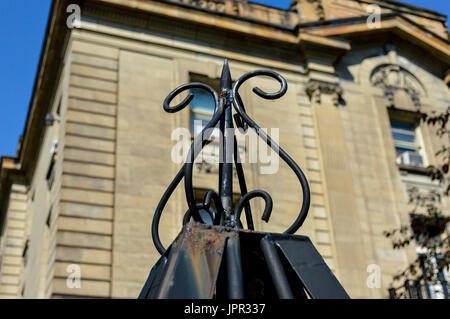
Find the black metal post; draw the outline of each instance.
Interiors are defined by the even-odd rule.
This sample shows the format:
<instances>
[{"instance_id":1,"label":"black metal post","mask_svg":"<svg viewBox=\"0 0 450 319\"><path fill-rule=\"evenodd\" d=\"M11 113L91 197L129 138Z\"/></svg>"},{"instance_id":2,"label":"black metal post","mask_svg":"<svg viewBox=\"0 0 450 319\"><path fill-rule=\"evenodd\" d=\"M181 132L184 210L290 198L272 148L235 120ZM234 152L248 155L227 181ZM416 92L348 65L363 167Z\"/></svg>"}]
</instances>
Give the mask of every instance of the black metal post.
<instances>
[{"instance_id":1,"label":"black metal post","mask_svg":"<svg viewBox=\"0 0 450 319\"><path fill-rule=\"evenodd\" d=\"M448 282L447 282L444 274L442 270L439 273L439 280L442 286L442 290L444 295L444 297L446 300L449 296L448 286Z\"/></svg>"},{"instance_id":2,"label":"black metal post","mask_svg":"<svg viewBox=\"0 0 450 319\"><path fill-rule=\"evenodd\" d=\"M424 255L419 255L420 266L422 271L424 282L425 289L427 297L427 299L432 299L432 296L430 287L427 283L426 285L426 278L425 273L426 275L425 257Z\"/></svg>"},{"instance_id":3,"label":"black metal post","mask_svg":"<svg viewBox=\"0 0 450 319\"><path fill-rule=\"evenodd\" d=\"M441 281L442 286L444 295L444 298L447 299L449 298L448 283L446 280L442 280L444 281Z\"/></svg>"},{"instance_id":4,"label":"black metal post","mask_svg":"<svg viewBox=\"0 0 450 319\"><path fill-rule=\"evenodd\" d=\"M389 299L397 299L396 289L392 287L393 288L389 288L388 290L389 294Z\"/></svg>"},{"instance_id":5,"label":"black metal post","mask_svg":"<svg viewBox=\"0 0 450 319\"><path fill-rule=\"evenodd\" d=\"M220 172L219 187L219 196L220 196L225 215L225 223L233 228L236 224L232 214L232 181L233 173L232 169L234 152L233 151L234 138L232 117L231 98L231 91L232 81L227 59L225 59L222 71L220 83L220 94L219 96L222 100L225 109L220 121L220 128L222 140L221 162L219 168Z\"/></svg>"},{"instance_id":6,"label":"black metal post","mask_svg":"<svg viewBox=\"0 0 450 319\"><path fill-rule=\"evenodd\" d=\"M415 290L417 299L423 299L422 288L421 284L419 280L416 280L414 283Z\"/></svg>"},{"instance_id":7,"label":"black metal post","mask_svg":"<svg viewBox=\"0 0 450 319\"><path fill-rule=\"evenodd\" d=\"M418 296L417 292L416 287L415 285L411 285L410 280L406 279L408 280L405 280L405 284L404 285L405 289L408 294L410 299L419 299Z\"/></svg>"},{"instance_id":8,"label":"black metal post","mask_svg":"<svg viewBox=\"0 0 450 319\"><path fill-rule=\"evenodd\" d=\"M261 248L272 279L272 281L275 287L277 294L280 299L295 299L291 289L287 278L285 273L275 246L273 242L268 235L261 240Z\"/></svg>"},{"instance_id":9,"label":"black metal post","mask_svg":"<svg viewBox=\"0 0 450 319\"><path fill-rule=\"evenodd\" d=\"M227 294L229 299L243 299L244 297L243 277L241 256L240 249L240 244L239 237L231 237L227 239L226 248L227 277Z\"/></svg>"}]
</instances>

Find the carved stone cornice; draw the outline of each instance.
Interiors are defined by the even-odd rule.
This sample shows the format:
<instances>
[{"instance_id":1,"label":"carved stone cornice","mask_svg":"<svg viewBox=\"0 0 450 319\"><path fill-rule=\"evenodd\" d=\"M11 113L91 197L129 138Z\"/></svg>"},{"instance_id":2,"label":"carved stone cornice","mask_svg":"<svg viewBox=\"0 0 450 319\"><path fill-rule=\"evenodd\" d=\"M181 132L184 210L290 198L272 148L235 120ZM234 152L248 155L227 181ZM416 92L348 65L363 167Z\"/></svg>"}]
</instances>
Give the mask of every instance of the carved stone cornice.
<instances>
[{"instance_id":1,"label":"carved stone cornice","mask_svg":"<svg viewBox=\"0 0 450 319\"><path fill-rule=\"evenodd\" d=\"M197 7L210 10L215 11L222 13L236 14L239 15L239 8L238 1L218 0L175 0L175 2L179 2L191 5ZM242 2L244 1L239 1Z\"/></svg>"},{"instance_id":2,"label":"carved stone cornice","mask_svg":"<svg viewBox=\"0 0 450 319\"><path fill-rule=\"evenodd\" d=\"M321 0L308 0L308 2L312 2L313 3L315 8L315 12L319 21L321 21L325 20L325 14L323 5Z\"/></svg>"},{"instance_id":3,"label":"carved stone cornice","mask_svg":"<svg viewBox=\"0 0 450 319\"><path fill-rule=\"evenodd\" d=\"M292 12L285 10L249 2L246 0L157 0L172 4L179 4L185 6L207 11L211 13L217 13L223 15L228 15L243 18L243 19L276 25L280 27L292 29L293 28L292 21L295 14Z\"/></svg>"},{"instance_id":4,"label":"carved stone cornice","mask_svg":"<svg viewBox=\"0 0 450 319\"><path fill-rule=\"evenodd\" d=\"M322 98L322 94L332 95L333 105L338 106L343 94L343 90L339 83L335 82L336 83L322 81L318 80L310 80L306 85L305 89L312 102L316 103L321 104Z\"/></svg>"}]
</instances>

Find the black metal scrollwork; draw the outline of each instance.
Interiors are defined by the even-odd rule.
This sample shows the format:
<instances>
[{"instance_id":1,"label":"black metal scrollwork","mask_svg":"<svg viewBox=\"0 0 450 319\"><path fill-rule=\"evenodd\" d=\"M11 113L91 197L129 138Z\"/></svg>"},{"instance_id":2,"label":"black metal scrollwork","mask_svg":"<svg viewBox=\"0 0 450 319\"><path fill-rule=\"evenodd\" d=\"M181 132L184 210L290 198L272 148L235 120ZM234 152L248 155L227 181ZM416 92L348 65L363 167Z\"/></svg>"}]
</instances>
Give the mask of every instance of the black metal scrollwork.
<instances>
[{"instance_id":1,"label":"black metal scrollwork","mask_svg":"<svg viewBox=\"0 0 450 319\"><path fill-rule=\"evenodd\" d=\"M194 160L203 148L212 133L212 129L219 125L223 138L222 153L231 152L226 147L229 136L223 135L225 128L233 128L232 117L237 127L246 132L249 127L253 129L262 140L278 154L289 167L293 170L299 181L302 189L302 205L298 216L292 225L284 233L294 234L302 225L307 215L310 203L310 189L305 176L300 168L291 157L256 124L247 114L238 91L242 84L251 78L258 76L268 76L280 82L280 91L273 93L266 93L257 87L253 88L253 92L262 98L271 100L281 98L287 92L287 82L282 76L275 72L268 70L260 70L244 74L231 87L231 78L227 60L225 60L221 81L221 90L220 95L208 85L200 83L191 83L179 86L168 95L163 104L165 112L174 113L180 111L190 104L194 97L191 92L182 102L175 106L170 106L171 101L178 95L187 90L194 89L201 89L207 92L214 98L215 110L211 119L192 143L185 163L179 171L163 195L155 211L152 224L152 236L156 249L164 255L165 249L161 242L159 234L159 223L164 208L173 192L183 178L188 209L183 218L183 224L186 224L192 217L196 222L207 223L198 211L203 210L209 215L213 225L222 225L233 227L243 228L240 218L243 209L245 213L248 229L254 230L250 200L257 197L264 198L265 205L261 219L268 223L272 210L273 204L272 199L268 193L262 190L253 190L248 193L243 169L239 158L236 137L232 136L234 145L233 160L235 165L241 193L241 197L232 212L230 208L231 196L231 178L232 163L220 163L219 176L219 194L211 190L206 193L202 203L195 203L192 177ZM231 117L233 106L236 113ZM229 158L223 154L222 158ZM215 209L210 205L214 203Z\"/></svg>"}]
</instances>

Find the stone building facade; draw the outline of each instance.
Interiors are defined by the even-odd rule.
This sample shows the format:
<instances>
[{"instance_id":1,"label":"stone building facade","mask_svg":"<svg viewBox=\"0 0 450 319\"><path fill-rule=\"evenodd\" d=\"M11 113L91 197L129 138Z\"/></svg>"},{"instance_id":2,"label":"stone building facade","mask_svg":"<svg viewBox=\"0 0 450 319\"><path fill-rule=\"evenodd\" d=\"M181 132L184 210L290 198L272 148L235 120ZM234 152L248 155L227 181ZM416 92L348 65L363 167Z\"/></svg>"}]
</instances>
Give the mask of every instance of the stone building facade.
<instances>
[{"instance_id":1,"label":"stone building facade","mask_svg":"<svg viewBox=\"0 0 450 319\"><path fill-rule=\"evenodd\" d=\"M193 112L188 110L174 114L164 113L161 103L171 90L196 78L214 82L220 75L223 59L228 57L233 79L255 69L271 69L283 75L289 84L284 98L273 101L262 100L251 92L250 84L240 90L248 112L262 127L279 128L279 142L306 173L311 187L312 201L308 218L298 233L308 235L352 298L385 298L393 274L404 267L416 254L415 250L394 251L381 232L408 222L407 185L439 189L424 175L424 167L437 161L435 154L441 145L432 128L417 124L417 110L445 110L450 102L449 82L450 50L445 15L393 1L369 0L294 0L289 10L282 10L242 0L91 0L79 1L54 0L52 7L24 132L16 157L2 157L0 180L0 298L48 298L71 297L136 298L152 266L159 256L152 243L150 229L153 213L161 196L181 165L171 161L172 131L179 127L189 128ZM299 187L290 169L281 162L277 175L259 175L260 164L245 164L249 189L264 189L273 196L274 210L269 225L255 217L257 230L282 231L293 222L300 208ZM160 230L165 246L173 240L181 228L182 217L187 208L182 186L167 205ZM215 171L198 164L195 171L194 185L198 190L218 188ZM367 267L372 264L380 265L381 288L369 288ZM277 91L277 83L262 77L251 82L267 91ZM76 269L70 265L80 266L81 287L72 288L66 282ZM71 3L81 8L81 24L69 29L72 17ZM255 212L262 210L262 203L255 200ZM379 9L379 20L367 17Z\"/></svg>"}]
</instances>

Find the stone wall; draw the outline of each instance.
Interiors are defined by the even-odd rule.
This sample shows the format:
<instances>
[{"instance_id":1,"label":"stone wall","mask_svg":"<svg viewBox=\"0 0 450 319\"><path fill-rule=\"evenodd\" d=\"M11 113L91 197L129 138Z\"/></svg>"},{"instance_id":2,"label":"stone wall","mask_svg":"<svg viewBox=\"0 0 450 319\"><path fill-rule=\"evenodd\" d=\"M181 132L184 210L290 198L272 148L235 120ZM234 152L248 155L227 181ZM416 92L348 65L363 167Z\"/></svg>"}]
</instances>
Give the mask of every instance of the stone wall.
<instances>
[{"instance_id":1,"label":"stone wall","mask_svg":"<svg viewBox=\"0 0 450 319\"><path fill-rule=\"evenodd\" d=\"M63 171L62 175L61 192L54 272L53 296L70 295L93 297L111 297L111 273L113 233L116 150L116 130L118 63L119 49L80 40L77 32L73 32L70 50L70 72L67 105ZM70 264L76 264L80 266L82 282L81 288L70 288L66 286L67 268Z\"/></svg>"},{"instance_id":2,"label":"stone wall","mask_svg":"<svg viewBox=\"0 0 450 319\"><path fill-rule=\"evenodd\" d=\"M28 190L27 185L15 184L12 185L9 197L9 203L5 220L5 226L6 231L1 239L2 247L0 247L1 262L0 267L0 298L16 298L21 295L20 287L20 283L22 279L23 265L23 260L22 256L26 243L26 228L27 218Z\"/></svg>"}]
</instances>

